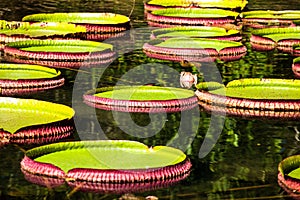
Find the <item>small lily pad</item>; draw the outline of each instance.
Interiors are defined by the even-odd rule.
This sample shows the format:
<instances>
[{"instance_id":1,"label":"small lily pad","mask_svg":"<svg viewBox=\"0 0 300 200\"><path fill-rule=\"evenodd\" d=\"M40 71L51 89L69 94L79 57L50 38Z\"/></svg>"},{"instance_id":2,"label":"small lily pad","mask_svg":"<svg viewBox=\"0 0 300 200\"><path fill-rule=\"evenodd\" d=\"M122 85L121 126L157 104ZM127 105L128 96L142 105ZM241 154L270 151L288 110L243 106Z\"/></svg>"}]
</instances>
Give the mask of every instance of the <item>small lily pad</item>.
<instances>
[{"instance_id":1,"label":"small lily pad","mask_svg":"<svg viewBox=\"0 0 300 200\"><path fill-rule=\"evenodd\" d=\"M289 193L294 194L296 194L300 192L299 188L300 184L299 179L300 181L300 172L299 168L300 162L300 156L298 155L294 155L286 158L279 163L278 168L279 173L278 174L278 182L281 187Z\"/></svg>"}]
</instances>

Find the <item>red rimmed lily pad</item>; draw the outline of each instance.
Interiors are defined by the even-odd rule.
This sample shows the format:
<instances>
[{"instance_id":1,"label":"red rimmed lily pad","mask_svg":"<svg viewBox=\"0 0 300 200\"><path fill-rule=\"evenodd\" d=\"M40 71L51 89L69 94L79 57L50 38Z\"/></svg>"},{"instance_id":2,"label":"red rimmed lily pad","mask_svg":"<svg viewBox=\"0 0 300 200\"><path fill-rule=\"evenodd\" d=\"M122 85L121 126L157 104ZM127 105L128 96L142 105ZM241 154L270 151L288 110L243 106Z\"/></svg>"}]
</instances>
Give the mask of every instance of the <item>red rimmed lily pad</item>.
<instances>
[{"instance_id":1,"label":"red rimmed lily pad","mask_svg":"<svg viewBox=\"0 0 300 200\"><path fill-rule=\"evenodd\" d=\"M112 45L104 43L92 41L76 40L27 40L25 41L21 41L8 43L4 48L4 55L6 60L10 61L14 61L19 63L44 65L51 66L51 64L58 67L65 66L65 63L72 63L69 66L76 68L81 66L83 62L86 64L97 65L110 63L115 57L115 53Z\"/></svg>"},{"instance_id":2,"label":"red rimmed lily pad","mask_svg":"<svg viewBox=\"0 0 300 200\"><path fill-rule=\"evenodd\" d=\"M228 61L240 59L242 57L246 54L247 48L240 42L220 40L213 39L195 38L170 38L165 40L152 40L149 42L144 44L143 49L146 55L150 57L164 60L179 61L185 60L199 62L210 62L219 59L224 61Z\"/></svg>"},{"instance_id":3,"label":"red rimmed lily pad","mask_svg":"<svg viewBox=\"0 0 300 200\"><path fill-rule=\"evenodd\" d=\"M259 29L252 31L252 34L250 38L250 42L253 48L259 50L272 50L276 48L285 52L293 53L293 46L297 44L300 44L300 28L298 27L288 27L286 28L267 28Z\"/></svg>"},{"instance_id":4,"label":"red rimmed lily pad","mask_svg":"<svg viewBox=\"0 0 300 200\"><path fill-rule=\"evenodd\" d=\"M4 48L4 45L10 42L14 42L19 41L33 39L62 39L66 38L71 39L69 38L76 39L82 39L86 38L86 28L82 26L77 26L73 24L63 23L42 23L44 22L39 23L19 22L17 27L9 27L10 22L5 22L9 25L7 27L0 29L0 43L2 44L1 48Z\"/></svg>"},{"instance_id":5,"label":"red rimmed lily pad","mask_svg":"<svg viewBox=\"0 0 300 200\"><path fill-rule=\"evenodd\" d=\"M186 155L181 151L172 147L162 146L149 147L141 143L133 141L113 140L99 140L96 141L63 142L37 147L27 151L21 163L21 167L22 171L32 175L43 176L54 178L63 179L67 182L95 183L113 184L154 183L160 183L169 180L177 180L181 177L185 177L189 174L191 167L191 163Z\"/></svg>"},{"instance_id":6,"label":"red rimmed lily pad","mask_svg":"<svg viewBox=\"0 0 300 200\"><path fill-rule=\"evenodd\" d=\"M33 93L40 91L42 91L59 87L63 85L65 80L62 76L60 71L46 67L35 65L18 64L14 64L2 63L0 66L0 88L2 96L19 95Z\"/></svg>"},{"instance_id":7,"label":"red rimmed lily pad","mask_svg":"<svg viewBox=\"0 0 300 200\"><path fill-rule=\"evenodd\" d=\"M37 100L31 99L23 99L7 97L0 97L0 121L1 123L0 136L2 144L11 143L27 144L32 143L43 143L55 141L68 137L73 133L74 129L73 122L74 110L67 106L59 104Z\"/></svg>"},{"instance_id":8,"label":"red rimmed lily pad","mask_svg":"<svg viewBox=\"0 0 300 200\"><path fill-rule=\"evenodd\" d=\"M252 28L262 28L281 27L285 27L296 26L300 21L300 11L296 10L283 10L279 11L271 10L254 10L256 11L251 11L243 12L242 15L242 19L243 25L248 26Z\"/></svg>"},{"instance_id":9,"label":"red rimmed lily pad","mask_svg":"<svg viewBox=\"0 0 300 200\"><path fill-rule=\"evenodd\" d=\"M194 9L188 8L168 8L166 9L157 10L150 12L152 13L147 13L147 20L149 25L154 26L162 27L166 27L183 26L181 25L190 26L207 26L223 24L230 24L234 23L239 15L239 13L237 12L227 10L217 9L193 8Z\"/></svg>"},{"instance_id":10,"label":"red rimmed lily pad","mask_svg":"<svg viewBox=\"0 0 300 200\"><path fill-rule=\"evenodd\" d=\"M299 191L300 185L300 178L299 174L300 168L299 170L300 159L300 155L294 155L289 157L288 157L281 161L278 166L278 172L279 170L278 177L278 184L290 195L296 199L299 199L300 193L300 189Z\"/></svg>"},{"instance_id":11,"label":"red rimmed lily pad","mask_svg":"<svg viewBox=\"0 0 300 200\"><path fill-rule=\"evenodd\" d=\"M296 57L298 58L293 59L292 71L293 71L296 77L300 78L300 57Z\"/></svg>"},{"instance_id":12,"label":"red rimmed lily pad","mask_svg":"<svg viewBox=\"0 0 300 200\"><path fill-rule=\"evenodd\" d=\"M216 111L230 114L231 115L236 115L248 117L263 117L276 118L280 117L289 118L299 118L300 102L300 80L278 79L260 79L254 78L252 79L247 79L235 80L228 83L226 87L223 85L216 85L215 83L201 83L196 86L199 89L195 92L199 100L199 104L208 110ZM209 91L207 88L208 86L212 88ZM212 87L209 85L214 84L216 86Z\"/></svg>"},{"instance_id":13,"label":"red rimmed lily pad","mask_svg":"<svg viewBox=\"0 0 300 200\"><path fill-rule=\"evenodd\" d=\"M184 110L191 109L197 106L197 98L193 91L188 90L180 88L165 87L153 86L123 86L119 87L113 87L99 88L95 90L88 91L84 96L84 102L91 106L102 109L107 110L114 110L126 112L178 112Z\"/></svg>"},{"instance_id":14,"label":"red rimmed lily pad","mask_svg":"<svg viewBox=\"0 0 300 200\"><path fill-rule=\"evenodd\" d=\"M176 37L180 37L201 38L206 38L224 40L240 41L242 38L240 32L240 31L232 29L228 30L224 28L220 27L204 26L195 27L191 27L187 26L188 27L181 27L165 28L161 28L153 30L151 35L150 38L153 39L167 39Z\"/></svg>"},{"instance_id":15,"label":"red rimmed lily pad","mask_svg":"<svg viewBox=\"0 0 300 200\"><path fill-rule=\"evenodd\" d=\"M111 13L39 13L37 14L33 14L23 17L22 21L33 22L64 22L71 23L83 26L85 26L88 32L108 33L125 31L125 30L129 29L130 25L130 20L127 16L119 14Z\"/></svg>"},{"instance_id":16,"label":"red rimmed lily pad","mask_svg":"<svg viewBox=\"0 0 300 200\"><path fill-rule=\"evenodd\" d=\"M179 7L184 8L215 8L234 9L244 9L248 2L249 1L243 0L213 0L215 1L207 0L163 0L165 1L157 0L151 0L149 1L144 3L144 9L149 12L160 9L169 8L175 8Z\"/></svg>"}]
</instances>

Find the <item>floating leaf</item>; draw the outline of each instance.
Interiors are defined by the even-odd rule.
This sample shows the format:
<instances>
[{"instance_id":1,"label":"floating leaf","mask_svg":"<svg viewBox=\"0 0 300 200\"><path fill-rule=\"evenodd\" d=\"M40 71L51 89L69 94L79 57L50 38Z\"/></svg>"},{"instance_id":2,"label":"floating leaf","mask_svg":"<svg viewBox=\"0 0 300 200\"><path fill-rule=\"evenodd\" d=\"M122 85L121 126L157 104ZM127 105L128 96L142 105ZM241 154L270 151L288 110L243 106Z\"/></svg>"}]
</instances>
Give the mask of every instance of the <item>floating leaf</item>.
<instances>
[{"instance_id":1,"label":"floating leaf","mask_svg":"<svg viewBox=\"0 0 300 200\"><path fill-rule=\"evenodd\" d=\"M169 110L176 111L185 109L187 107L189 108L197 105L197 99L193 91L188 90L180 88L165 87L153 86L121 86L123 87L105 88L100 88L96 90L89 91L84 95L84 99L87 104L97 107L101 107L101 105L106 105L102 108L107 108L108 105L112 109L121 107L128 108L136 108L137 112L140 108L144 111L145 107L154 111L159 112L156 108L160 108L164 111ZM134 109L130 109L131 111L136 110Z\"/></svg>"},{"instance_id":2,"label":"floating leaf","mask_svg":"<svg viewBox=\"0 0 300 200\"><path fill-rule=\"evenodd\" d=\"M225 8L234 9L239 8L243 9L247 5L248 1L244 0L216 0L212 1L208 0L166 0L162 1L158 0L151 0L146 3L145 4L145 10L151 11L167 7L192 7L190 6L197 7L217 8Z\"/></svg>"},{"instance_id":3,"label":"floating leaf","mask_svg":"<svg viewBox=\"0 0 300 200\"><path fill-rule=\"evenodd\" d=\"M19 61L27 64L28 60L39 61L60 61L67 62L65 61L80 62L92 60L94 62L103 64L111 62L115 55L115 52L112 50L113 46L109 44L99 42L79 40L27 40L25 41L11 42L4 47L4 52L6 57L20 58L24 59Z\"/></svg>"},{"instance_id":4,"label":"floating leaf","mask_svg":"<svg viewBox=\"0 0 300 200\"><path fill-rule=\"evenodd\" d=\"M171 26L186 25L196 26L197 25L208 25L227 24L234 23L236 18L240 15L238 12L220 9L216 9L194 8L193 9L187 8L169 8L165 9L157 10L150 12L152 13L147 13L147 18L149 25L164 27L168 24Z\"/></svg>"},{"instance_id":5,"label":"floating leaf","mask_svg":"<svg viewBox=\"0 0 300 200\"><path fill-rule=\"evenodd\" d=\"M184 27L164 28L156 29L152 31L151 39L156 39L154 38L162 39L166 39L176 37L182 37L203 38L214 38L228 40L241 40L240 32L237 30L226 30L225 28L217 27L210 27L205 26L201 27Z\"/></svg>"},{"instance_id":6,"label":"floating leaf","mask_svg":"<svg viewBox=\"0 0 300 200\"><path fill-rule=\"evenodd\" d=\"M21 163L21 169L30 173L65 179L75 181L79 180L106 183L151 182L155 181L172 180L172 178L186 175L190 171L191 163L184 153L178 149L165 146L158 146L149 148L142 143L131 141L113 140L107 140L103 141L98 141L64 142L37 147L26 152L24 158Z\"/></svg>"},{"instance_id":7,"label":"floating leaf","mask_svg":"<svg viewBox=\"0 0 300 200\"><path fill-rule=\"evenodd\" d=\"M181 61L183 60L203 62L208 61L212 61L218 58L222 60L234 60L238 59L243 56L246 52L246 47L242 43L233 41L219 40L214 39L194 38L170 38L165 40L153 40L149 42L144 44L143 49L147 56L155 58L176 61Z\"/></svg>"},{"instance_id":8,"label":"floating leaf","mask_svg":"<svg viewBox=\"0 0 300 200\"><path fill-rule=\"evenodd\" d=\"M36 14L33 14L23 17L22 21L37 22L65 22L83 25L87 27L87 31L104 32L118 32L123 31L129 28L129 23L130 19L126 16L118 14L110 13L40 13Z\"/></svg>"},{"instance_id":9,"label":"floating leaf","mask_svg":"<svg viewBox=\"0 0 300 200\"><path fill-rule=\"evenodd\" d=\"M6 96L9 95L21 94L40 91L43 90L55 88L64 85L64 79L61 75L60 71L42 66L34 65L18 64L14 64L2 63L0 66L0 82L1 94Z\"/></svg>"},{"instance_id":10,"label":"floating leaf","mask_svg":"<svg viewBox=\"0 0 300 200\"><path fill-rule=\"evenodd\" d=\"M286 158L279 163L278 168L279 173L278 176L278 181L279 185L289 193L295 194L300 192L299 189L300 184L299 183L300 175L299 171L300 159L300 155L294 155Z\"/></svg>"}]
</instances>

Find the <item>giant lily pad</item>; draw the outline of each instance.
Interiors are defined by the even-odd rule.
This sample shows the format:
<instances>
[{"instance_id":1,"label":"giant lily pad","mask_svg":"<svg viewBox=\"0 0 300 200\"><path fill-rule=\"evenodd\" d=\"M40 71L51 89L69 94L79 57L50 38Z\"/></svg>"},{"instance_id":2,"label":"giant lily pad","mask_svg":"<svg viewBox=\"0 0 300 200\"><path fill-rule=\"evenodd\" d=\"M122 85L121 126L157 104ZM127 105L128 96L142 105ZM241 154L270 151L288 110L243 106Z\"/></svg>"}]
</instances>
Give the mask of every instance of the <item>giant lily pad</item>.
<instances>
[{"instance_id":1,"label":"giant lily pad","mask_svg":"<svg viewBox=\"0 0 300 200\"><path fill-rule=\"evenodd\" d=\"M165 9L157 10L151 12L147 14L147 18L149 25L163 27L169 26L188 25L196 26L197 25L208 25L225 24L234 23L239 14L239 13L232 11L219 9L215 9L193 8L194 9L186 8L169 8Z\"/></svg>"},{"instance_id":2,"label":"giant lily pad","mask_svg":"<svg viewBox=\"0 0 300 200\"><path fill-rule=\"evenodd\" d=\"M58 87L64 85L64 79L61 75L60 71L42 66L34 65L18 64L14 64L2 63L0 66L0 82L1 94L5 96L19 94L23 94L35 92Z\"/></svg>"},{"instance_id":3,"label":"giant lily pad","mask_svg":"<svg viewBox=\"0 0 300 200\"><path fill-rule=\"evenodd\" d=\"M112 110L124 111L129 112L172 112L179 111L192 108L197 106L197 98L192 91L180 88L165 87L153 86L123 86L117 87L99 88L95 90L88 91L84 96L84 101L89 105L94 106L101 109Z\"/></svg>"},{"instance_id":4,"label":"giant lily pad","mask_svg":"<svg viewBox=\"0 0 300 200\"><path fill-rule=\"evenodd\" d=\"M9 59L13 58L12 60L13 62L15 57L18 61L18 62L32 64L43 64L44 61L75 62L79 62L81 65L85 60L87 63L90 61L96 64L106 64L111 62L115 56L115 52L112 50L113 46L109 44L98 42L93 41L75 40L27 40L25 41L11 42L5 46L4 50L5 56Z\"/></svg>"},{"instance_id":5,"label":"giant lily pad","mask_svg":"<svg viewBox=\"0 0 300 200\"><path fill-rule=\"evenodd\" d=\"M295 118L299 118L300 102L300 80L280 79L260 79L254 78L252 79L242 79L229 82L226 87L220 85L209 90L203 88L203 83L198 84L196 94L199 100L199 104L209 110L213 110L221 112L229 112L229 114L238 115L263 117L263 116L275 118L278 117ZM205 83L209 85L212 83Z\"/></svg>"},{"instance_id":6,"label":"giant lily pad","mask_svg":"<svg viewBox=\"0 0 300 200\"><path fill-rule=\"evenodd\" d=\"M258 28L277 27L281 27L294 26L299 23L300 19L300 11L296 10L283 10L279 11L271 10L254 10L256 11L251 11L243 12L242 15L242 20L244 25L249 26L253 28Z\"/></svg>"},{"instance_id":7,"label":"giant lily pad","mask_svg":"<svg viewBox=\"0 0 300 200\"><path fill-rule=\"evenodd\" d=\"M191 7L212 8L221 8L236 9L238 8L243 9L247 5L248 1L244 0L213 0L215 1L207 0L166 0L162 1L158 0L150 0L144 4L144 7L146 11L151 11L165 8L174 7Z\"/></svg>"},{"instance_id":8,"label":"giant lily pad","mask_svg":"<svg viewBox=\"0 0 300 200\"><path fill-rule=\"evenodd\" d=\"M180 61L184 60L202 62L209 62L213 61L217 58L225 61L232 60L236 60L244 56L247 50L245 46L240 42L220 40L199 38L170 38L165 40L153 40L149 42L144 44L143 49L147 56L159 59L175 61Z\"/></svg>"},{"instance_id":9,"label":"giant lily pad","mask_svg":"<svg viewBox=\"0 0 300 200\"><path fill-rule=\"evenodd\" d=\"M202 38L210 38L214 39L227 40L240 41L242 38L239 31L234 29L228 30L224 29L226 28L218 27L213 27L201 26L199 27L182 27L166 28L162 28L153 30L151 35L151 39L165 39L177 37L181 37Z\"/></svg>"},{"instance_id":10,"label":"giant lily pad","mask_svg":"<svg viewBox=\"0 0 300 200\"><path fill-rule=\"evenodd\" d=\"M256 49L263 50L270 50L276 48L287 52L291 52L293 51L292 46L300 43L300 28L298 27L288 27L286 28L267 28L255 30L252 33L250 40L252 47Z\"/></svg>"},{"instance_id":11,"label":"giant lily pad","mask_svg":"<svg viewBox=\"0 0 300 200\"><path fill-rule=\"evenodd\" d=\"M279 173L278 174L278 182L280 186L292 196L295 196L299 197L300 189L299 191L300 185L300 167L299 169L300 161L300 155L295 155L286 158L279 163L278 168Z\"/></svg>"},{"instance_id":12,"label":"giant lily pad","mask_svg":"<svg viewBox=\"0 0 300 200\"><path fill-rule=\"evenodd\" d=\"M28 99L22 99L7 97L0 97L0 118L1 126L0 133L1 143L40 143L53 141L70 136L74 129L72 119L74 115L74 110L67 106L59 104L42 101L38 100Z\"/></svg>"},{"instance_id":13,"label":"giant lily pad","mask_svg":"<svg viewBox=\"0 0 300 200\"><path fill-rule=\"evenodd\" d=\"M104 33L109 32L118 32L123 31L128 29L130 20L127 16L111 13L41 13L37 14L34 14L23 17L22 21L35 22L65 22L72 23L85 26L87 29L87 31L94 32L100 32Z\"/></svg>"},{"instance_id":14,"label":"giant lily pad","mask_svg":"<svg viewBox=\"0 0 300 200\"><path fill-rule=\"evenodd\" d=\"M56 178L64 179L71 182L76 181L82 181L98 183L112 183L116 184L125 183L135 183L158 182L185 176L189 173L191 167L191 163L184 153L178 149L165 146L148 147L141 143L133 141L111 140L102 140L97 141L63 142L34 148L26 152L21 164L22 170L30 174L46 176Z\"/></svg>"},{"instance_id":15,"label":"giant lily pad","mask_svg":"<svg viewBox=\"0 0 300 200\"><path fill-rule=\"evenodd\" d=\"M19 27L13 28L9 27L9 26L6 28L0 29L0 43L5 44L9 42L13 42L22 40L35 39L52 39L75 38L84 38L83 36L86 32L86 28L82 26L75 26L74 24L62 23L38 23L20 22L20 23Z\"/></svg>"}]
</instances>

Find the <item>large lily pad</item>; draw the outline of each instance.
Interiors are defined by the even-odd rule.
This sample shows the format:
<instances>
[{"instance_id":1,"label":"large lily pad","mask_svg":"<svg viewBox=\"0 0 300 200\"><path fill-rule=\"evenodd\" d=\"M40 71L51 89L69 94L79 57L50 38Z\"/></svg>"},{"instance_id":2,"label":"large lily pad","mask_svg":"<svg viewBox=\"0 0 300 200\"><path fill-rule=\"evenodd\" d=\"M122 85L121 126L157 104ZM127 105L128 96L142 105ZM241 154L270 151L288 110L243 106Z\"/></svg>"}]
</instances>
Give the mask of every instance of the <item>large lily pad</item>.
<instances>
[{"instance_id":1,"label":"large lily pad","mask_svg":"<svg viewBox=\"0 0 300 200\"><path fill-rule=\"evenodd\" d=\"M234 29L226 30L225 28L219 27L211 27L204 26L200 27L182 27L166 28L162 28L153 30L151 35L151 39L165 39L177 37L182 37L201 38L209 38L227 40L231 40L238 41L242 39L239 31Z\"/></svg>"},{"instance_id":2,"label":"large lily pad","mask_svg":"<svg viewBox=\"0 0 300 200\"><path fill-rule=\"evenodd\" d=\"M19 95L55 88L64 85L64 79L61 75L60 71L46 67L42 66L34 65L18 64L14 64L2 63L0 66L0 82L1 94L6 96L9 95L15 95L15 94Z\"/></svg>"},{"instance_id":3,"label":"large lily pad","mask_svg":"<svg viewBox=\"0 0 300 200\"><path fill-rule=\"evenodd\" d=\"M37 22L65 22L83 25L87 28L88 31L105 32L118 32L123 31L129 28L129 24L130 20L127 16L122 15L113 13L39 13L37 14L33 14L23 17L22 21Z\"/></svg>"},{"instance_id":4,"label":"large lily pad","mask_svg":"<svg viewBox=\"0 0 300 200\"><path fill-rule=\"evenodd\" d=\"M189 108L197 106L197 98L192 91L180 88L165 87L153 86L121 86L123 87L103 88L99 88L95 90L88 91L84 96L84 101L89 105L94 106L99 108L108 109L119 110L120 107L126 108L128 112L142 112L150 111L155 112L164 111L180 111ZM125 111L123 108L121 111ZM127 109L129 108L134 108L132 109Z\"/></svg>"},{"instance_id":5,"label":"large lily pad","mask_svg":"<svg viewBox=\"0 0 300 200\"><path fill-rule=\"evenodd\" d=\"M34 37L32 38L43 37L56 36L60 35L62 36L69 35L77 33L84 33L86 32L86 28L82 26L77 26L73 24L63 23L38 23L20 22L20 27L14 28L9 28L11 27L5 28L0 30L0 34L3 35L9 36L18 35L24 35L24 37L30 37L28 38Z\"/></svg>"},{"instance_id":6,"label":"large lily pad","mask_svg":"<svg viewBox=\"0 0 300 200\"><path fill-rule=\"evenodd\" d=\"M215 60L217 58L226 61L231 60L235 60L241 58L246 53L247 49L242 43L233 41L220 40L200 38L170 38L165 40L153 40L149 42L144 44L143 49L147 56L160 59L176 61L180 61L185 60L202 62Z\"/></svg>"},{"instance_id":7,"label":"large lily pad","mask_svg":"<svg viewBox=\"0 0 300 200\"><path fill-rule=\"evenodd\" d=\"M70 136L73 130L73 124L72 119L74 115L74 110L67 106L59 104L37 100L29 99L23 99L7 97L0 97L0 122L1 126L0 137L2 138L1 142L28 143L43 141L51 141Z\"/></svg>"},{"instance_id":8,"label":"large lily pad","mask_svg":"<svg viewBox=\"0 0 300 200\"><path fill-rule=\"evenodd\" d=\"M257 10L253 11L249 11L241 13L243 24L255 28L278 27L294 26L300 22L300 11L296 10L283 10L279 11L271 10Z\"/></svg>"},{"instance_id":9,"label":"large lily pad","mask_svg":"<svg viewBox=\"0 0 300 200\"><path fill-rule=\"evenodd\" d=\"M28 63L28 60L33 62L32 64L36 62L36 64L43 64L36 61L54 61L67 62L65 61L74 62L87 62L92 61L99 64L105 64L111 62L115 55L112 45L104 43L92 41L76 40L39 40L30 40L14 42L9 43L5 46L4 51L6 57L21 58L18 62Z\"/></svg>"},{"instance_id":10,"label":"large lily pad","mask_svg":"<svg viewBox=\"0 0 300 200\"><path fill-rule=\"evenodd\" d=\"M227 10L217 9L193 8L194 9L187 8L169 8L165 9L157 10L151 12L147 14L147 18L149 25L164 27L169 23L169 26L188 25L193 25L191 26L200 25L210 25L225 24L234 23L239 14L238 12L231 11Z\"/></svg>"},{"instance_id":11,"label":"large lily pad","mask_svg":"<svg viewBox=\"0 0 300 200\"><path fill-rule=\"evenodd\" d=\"M253 31L250 40L251 44L253 48L261 50L270 50L276 48L288 52L292 52L293 50L293 46L300 43L300 28L298 27L286 27L284 28L268 28L258 29Z\"/></svg>"},{"instance_id":12,"label":"large lily pad","mask_svg":"<svg viewBox=\"0 0 300 200\"><path fill-rule=\"evenodd\" d=\"M24 158L21 163L22 170L34 174L60 178L73 181L83 180L81 181L108 183L149 182L167 180L177 177L186 175L190 170L191 164L189 160L183 152L175 148L164 146L148 147L141 143L132 141L108 140L103 141L98 141L64 142L37 147L26 152Z\"/></svg>"},{"instance_id":13,"label":"large lily pad","mask_svg":"<svg viewBox=\"0 0 300 200\"><path fill-rule=\"evenodd\" d=\"M235 80L228 83L226 87L221 87L213 89L208 91L202 90L202 84L198 84L196 87L200 89L196 93L200 101L209 101L217 105L221 105L231 107L250 109L273 110L300 110L300 80L280 79L263 79L251 78L249 79L245 79Z\"/></svg>"},{"instance_id":14,"label":"large lily pad","mask_svg":"<svg viewBox=\"0 0 300 200\"><path fill-rule=\"evenodd\" d=\"M300 84L299 80L281 79L262 79L252 78L248 79L235 80L228 83L226 87L223 85L212 82L206 83L206 82L197 84L198 90L195 92L199 100L199 105L208 111L212 111L223 114L234 116L241 116L249 118L288 119L300 119L299 109L300 111Z\"/></svg>"},{"instance_id":15,"label":"large lily pad","mask_svg":"<svg viewBox=\"0 0 300 200\"><path fill-rule=\"evenodd\" d=\"M221 8L236 9L238 8L243 9L247 5L248 1L244 0L213 0L215 1L207 0L166 0L162 1L158 0L151 0L145 3L145 10L150 11L170 7L192 7L213 8Z\"/></svg>"}]
</instances>

